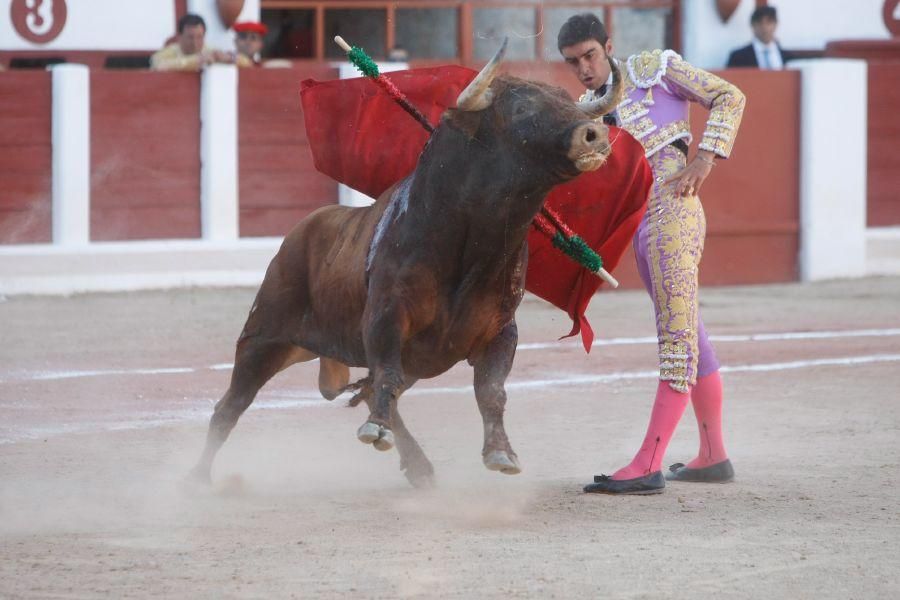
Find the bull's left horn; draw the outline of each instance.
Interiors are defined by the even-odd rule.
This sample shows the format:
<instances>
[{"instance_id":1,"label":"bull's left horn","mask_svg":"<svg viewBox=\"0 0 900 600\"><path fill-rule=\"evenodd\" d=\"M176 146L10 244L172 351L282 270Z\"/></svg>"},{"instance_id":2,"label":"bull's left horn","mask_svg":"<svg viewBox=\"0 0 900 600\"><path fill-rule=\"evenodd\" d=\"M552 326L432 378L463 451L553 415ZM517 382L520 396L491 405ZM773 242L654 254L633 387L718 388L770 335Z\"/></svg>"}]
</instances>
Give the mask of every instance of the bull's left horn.
<instances>
[{"instance_id":1,"label":"bull's left horn","mask_svg":"<svg viewBox=\"0 0 900 600\"><path fill-rule=\"evenodd\" d=\"M578 108L587 114L592 118L598 118L614 110L621 101L623 94L624 86L620 71L612 57L607 57L611 68L613 79L612 83L602 97L592 100L586 100L577 103Z\"/></svg>"},{"instance_id":2,"label":"bull's left horn","mask_svg":"<svg viewBox=\"0 0 900 600\"><path fill-rule=\"evenodd\" d=\"M494 56L484 67L481 71L460 94L457 100L457 109L464 111L480 111L490 106L493 100L493 93L489 88L498 71L506 51L509 37L505 37L501 46Z\"/></svg>"}]
</instances>

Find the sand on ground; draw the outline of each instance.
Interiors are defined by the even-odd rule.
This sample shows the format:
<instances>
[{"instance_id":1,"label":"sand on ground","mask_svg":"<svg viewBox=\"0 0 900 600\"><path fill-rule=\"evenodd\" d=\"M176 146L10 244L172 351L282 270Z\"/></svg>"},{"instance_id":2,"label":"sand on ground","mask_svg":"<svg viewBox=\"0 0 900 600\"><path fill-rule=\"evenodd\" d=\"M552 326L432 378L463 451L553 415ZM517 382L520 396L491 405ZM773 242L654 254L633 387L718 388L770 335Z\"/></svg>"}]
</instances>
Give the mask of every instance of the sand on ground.
<instances>
[{"instance_id":1,"label":"sand on ground","mask_svg":"<svg viewBox=\"0 0 900 600\"><path fill-rule=\"evenodd\" d=\"M588 314L602 343L586 355L575 340L555 341L570 328L564 314L529 296L519 311L520 347L508 385L507 430L525 471L516 477L489 472L481 465L482 424L471 389L471 369L464 365L416 386L400 401L404 419L436 467L438 486L430 491L413 490L399 471L397 452L378 453L354 437L367 412L346 407L346 396L327 403L315 392L316 363L298 364L269 382L217 457L212 490L183 485L183 477L200 453L211 408L227 387L234 343L255 292L247 288L2 299L0 310L0 598L697 598L900 598L900 502L897 497L900 448L900 278L875 278L860 281L705 289L701 309L724 366L726 439L738 478L728 485L674 484L658 497L607 497L580 493L593 474L612 471L627 462L641 440L656 384L654 334L650 302L640 291L607 292L596 297ZM689 407L663 462L689 461L697 451L697 426Z\"/></svg>"}]
</instances>

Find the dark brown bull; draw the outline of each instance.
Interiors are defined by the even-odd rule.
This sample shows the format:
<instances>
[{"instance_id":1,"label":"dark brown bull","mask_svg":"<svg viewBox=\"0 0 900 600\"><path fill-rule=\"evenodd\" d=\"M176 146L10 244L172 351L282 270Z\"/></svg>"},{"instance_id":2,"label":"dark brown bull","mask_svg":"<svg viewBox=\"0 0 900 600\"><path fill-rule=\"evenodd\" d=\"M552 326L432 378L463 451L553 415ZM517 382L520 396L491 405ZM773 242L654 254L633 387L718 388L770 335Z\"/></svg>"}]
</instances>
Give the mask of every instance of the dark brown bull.
<instances>
[{"instance_id":1,"label":"dark brown bull","mask_svg":"<svg viewBox=\"0 0 900 600\"><path fill-rule=\"evenodd\" d=\"M610 151L607 127L591 119L612 110L621 94L621 82L617 70L610 91L600 100L577 106L563 89L496 74L506 43L459 97L456 108L445 113L411 175L384 193L374 205L365 208L325 207L308 216L289 233L269 267L238 342L230 387L214 409L204 452L193 474L208 482L214 456L261 387L276 373L294 363L320 358L319 388L329 400L348 388L358 390L355 402L366 400L371 414L358 431L358 439L386 451L396 443L406 477L416 486L431 482L433 467L402 422L396 399L419 379L435 377L465 359L474 367L474 390L484 424L483 461L487 468L511 474L521 471L504 429L505 384L518 342L514 313L523 295L527 253L526 238L529 226L552 187L601 165ZM350 387L348 366L369 367L369 376Z\"/></svg>"}]
</instances>

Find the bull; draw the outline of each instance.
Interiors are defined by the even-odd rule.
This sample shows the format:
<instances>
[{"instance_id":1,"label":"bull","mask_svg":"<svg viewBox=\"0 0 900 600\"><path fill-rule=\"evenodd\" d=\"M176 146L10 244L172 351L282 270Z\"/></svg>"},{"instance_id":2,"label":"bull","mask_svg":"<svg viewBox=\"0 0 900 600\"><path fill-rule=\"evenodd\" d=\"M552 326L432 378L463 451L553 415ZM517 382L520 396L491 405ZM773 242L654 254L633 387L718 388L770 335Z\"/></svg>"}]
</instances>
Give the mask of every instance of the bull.
<instances>
[{"instance_id":1,"label":"bull","mask_svg":"<svg viewBox=\"0 0 900 600\"><path fill-rule=\"evenodd\" d=\"M465 359L474 369L474 392L484 425L483 462L488 469L508 474L520 473L520 464L504 429L505 381L511 369L518 339L515 312L524 294L528 228L552 187L601 166L610 152L608 128L597 119L614 108L622 94L622 80L612 60L614 83L600 99L576 104L563 89L498 73L506 47L505 43L457 99L457 107L446 111L410 175L384 192L374 205L363 208L328 206L315 211L291 230L270 264L238 340L230 385L211 416L205 448L192 474L208 483L215 455L262 386L278 372L298 362L320 358L319 389L328 400L349 389L356 392L351 405L365 401L371 413L356 433L359 440L383 451L397 446L401 470L414 486L430 485L434 468L403 423L397 407L399 396L418 380L438 376ZM368 368L368 377L349 385L350 366Z\"/></svg>"}]
</instances>

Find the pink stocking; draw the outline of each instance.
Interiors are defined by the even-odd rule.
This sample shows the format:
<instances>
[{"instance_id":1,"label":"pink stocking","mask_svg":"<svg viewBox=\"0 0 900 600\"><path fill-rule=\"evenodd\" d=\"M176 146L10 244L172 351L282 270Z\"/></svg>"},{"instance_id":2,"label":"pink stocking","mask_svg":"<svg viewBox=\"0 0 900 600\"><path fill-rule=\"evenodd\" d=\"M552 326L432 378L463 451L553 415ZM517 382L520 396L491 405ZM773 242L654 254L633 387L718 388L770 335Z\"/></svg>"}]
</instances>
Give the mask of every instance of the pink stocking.
<instances>
[{"instance_id":1,"label":"pink stocking","mask_svg":"<svg viewBox=\"0 0 900 600\"><path fill-rule=\"evenodd\" d=\"M626 466L614 473L611 478L615 480L622 480L641 477L660 470L663 457L668 444L686 407L691 394L674 391L666 381L660 381L658 387L649 425L642 446L631 462Z\"/></svg>"},{"instance_id":2,"label":"pink stocking","mask_svg":"<svg viewBox=\"0 0 900 600\"><path fill-rule=\"evenodd\" d=\"M726 460L727 456L723 443L722 420L722 404L723 400L722 383L719 372L716 371L706 376L698 378L696 385L692 388L691 397L693 406L697 420L700 438L700 449L697 457L686 466L693 469L703 468Z\"/></svg>"}]
</instances>

